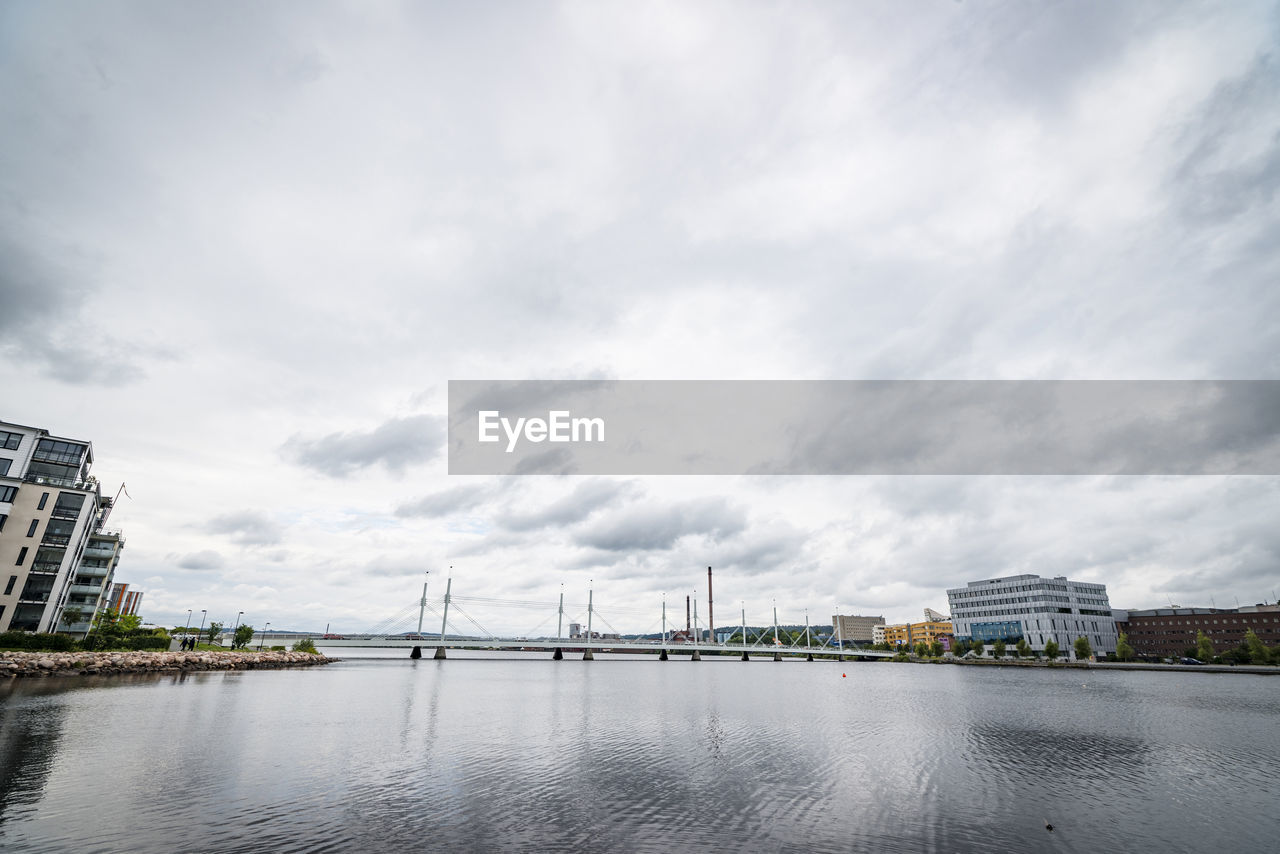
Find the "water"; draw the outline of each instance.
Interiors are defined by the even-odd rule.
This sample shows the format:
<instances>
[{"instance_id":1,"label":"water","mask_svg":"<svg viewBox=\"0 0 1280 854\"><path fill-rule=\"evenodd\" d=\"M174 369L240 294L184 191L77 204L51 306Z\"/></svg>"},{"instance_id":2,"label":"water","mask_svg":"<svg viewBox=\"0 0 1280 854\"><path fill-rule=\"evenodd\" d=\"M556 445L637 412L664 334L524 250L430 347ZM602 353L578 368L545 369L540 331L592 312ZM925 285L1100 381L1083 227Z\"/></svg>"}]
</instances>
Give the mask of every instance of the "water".
<instances>
[{"instance_id":1,"label":"water","mask_svg":"<svg viewBox=\"0 0 1280 854\"><path fill-rule=\"evenodd\" d=\"M1055 671L878 663L601 660L589 663L492 657L411 662L396 652L311 669L0 683L0 851L15 852L336 852L340 851L809 852L1274 851L1280 753L1280 678L1231 674Z\"/></svg>"}]
</instances>

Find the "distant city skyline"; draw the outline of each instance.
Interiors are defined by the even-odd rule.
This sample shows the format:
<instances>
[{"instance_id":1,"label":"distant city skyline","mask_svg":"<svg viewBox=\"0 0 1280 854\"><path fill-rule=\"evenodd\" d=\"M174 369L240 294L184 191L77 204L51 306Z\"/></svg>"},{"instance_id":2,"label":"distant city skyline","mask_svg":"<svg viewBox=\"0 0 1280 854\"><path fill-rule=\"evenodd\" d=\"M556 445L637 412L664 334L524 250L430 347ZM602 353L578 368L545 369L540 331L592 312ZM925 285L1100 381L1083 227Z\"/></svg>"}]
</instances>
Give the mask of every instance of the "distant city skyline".
<instances>
[{"instance_id":1,"label":"distant city skyline","mask_svg":"<svg viewBox=\"0 0 1280 854\"><path fill-rule=\"evenodd\" d=\"M1272 476L872 476L450 477L446 470L446 382L459 379L1280 379L1280 142L1277 4L1269 3L982 4L502 4L500 14L468 4L177 4L8 2L0 10L0 176L0 351L9 367L0 394L0 419L91 441L104 494L129 484L110 516L129 538L115 577L146 593L141 617L181 626L189 610L304 630L360 631L392 618L452 572L456 594L541 602L587 597L643 619L690 594L705 602L705 567L715 566L716 627L763 622L775 599L785 623L845 613L916 622L925 607L946 611L948 588L1023 572L1104 585L1115 609L1274 602L1280 582L1280 478ZM492 630L528 629L535 608Z\"/></svg>"}]
</instances>

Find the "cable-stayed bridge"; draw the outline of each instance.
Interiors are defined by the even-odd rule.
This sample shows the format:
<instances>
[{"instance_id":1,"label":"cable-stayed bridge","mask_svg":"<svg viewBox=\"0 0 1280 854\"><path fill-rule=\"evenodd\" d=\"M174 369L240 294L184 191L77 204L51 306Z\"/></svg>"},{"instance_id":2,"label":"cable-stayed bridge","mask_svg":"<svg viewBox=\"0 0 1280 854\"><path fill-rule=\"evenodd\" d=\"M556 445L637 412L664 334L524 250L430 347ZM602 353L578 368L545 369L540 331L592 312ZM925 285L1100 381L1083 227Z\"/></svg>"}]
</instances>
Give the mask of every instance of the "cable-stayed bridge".
<instances>
[{"instance_id":1,"label":"cable-stayed bridge","mask_svg":"<svg viewBox=\"0 0 1280 854\"><path fill-rule=\"evenodd\" d=\"M565 603L563 592L558 602L549 602L453 594L451 578L442 597L428 599L426 583L421 598L404 612L364 632L353 634L328 634L319 642L326 647L406 648L414 659L431 649L436 659L447 658L447 649L545 651L556 659L575 654L589 661L598 653L651 653L666 661L670 655L683 655L698 661L703 654L732 655L746 661L753 657L800 658L891 657L893 652L845 649L838 634L819 639L810 631L806 614L804 633L785 632L779 627L776 606L772 609L772 623L762 628L747 624L745 606L740 612L740 622L721 626L721 631L732 631L738 642L715 643L698 624L695 602L692 615L687 611L684 631L669 617L664 599L658 617L653 612L624 607L610 607L607 617L594 600L594 590L589 591L587 603ZM524 632L499 633L489 631L481 621L500 620L509 625L513 611L521 615L544 613L543 620ZM639 633L621 633L610 622L624 619L633 624L651 618L654 623ZM568 626L586 627L576 633L566 634ZM432 631L438 619L439 631Z\"/></svg>"}]
</instances>

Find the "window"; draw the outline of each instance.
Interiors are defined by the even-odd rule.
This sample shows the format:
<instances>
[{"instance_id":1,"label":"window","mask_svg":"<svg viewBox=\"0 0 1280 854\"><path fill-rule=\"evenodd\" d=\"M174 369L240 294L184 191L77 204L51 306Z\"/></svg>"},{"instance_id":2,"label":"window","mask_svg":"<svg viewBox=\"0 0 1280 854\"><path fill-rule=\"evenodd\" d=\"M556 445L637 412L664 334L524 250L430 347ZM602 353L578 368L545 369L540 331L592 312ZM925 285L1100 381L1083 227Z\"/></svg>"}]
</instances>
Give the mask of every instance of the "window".
<instances>
[{"instance_id":1,"label":"window","mask_svg":"<svg viewBox=\"0 0 1280 854\"><path fill-rule=\"evenodd\" d=\"M24 546L20 549L15 565L21 566L23 564L29 548Z\"/></svg>"},{"instance_id":2,"label":"window","mask_svg":"<svg viewBox=\"0 0 1280 854\"><path fill-rule=\"evenodd\" d=\"M0 532L2 532L4 528L5 522L7 521L8 515L6 514L0 514Z\"/></svg>"},{"instance_id":3,"label":"window","mask_svg":"<svg viewBox=\"0 0 1280 854\"><path fill-rule=\"evenodd\" d=\"M50 493L44 492L39 500L37 510L44 510L46 506L48 498Z\"/></svg>"},{"instance_id":4,"label":"window","mask_svg":"<svg viewBox=\"0 0 1280 854\"><path fill-rule=\"evenodd\" d=\"M13 502L17 492L17 487L11 486L0 486L0 502Z\"/></svg>"},{"instance_id":5,"label":"window","mask_svg":"<svg viewBox=\"0 0 1280 854\"><path fill-rule=\"evenodd\" d=\"M18 576L12 575L9 579L7 584L5 588L4 595L10 595L15 587Z\"/></svg>"},{"instance_id":6,"label":"window","mask_svg":"<svg viewBox=\"0 0 1280 854\"><path fill-rule=\"evenodd\" d=\"M8 475L12 462L12 460L8 458L0 458L0 476Z\"/></svg>"},{"instance_id":7,"label":"window","mask_svg":"<svg viewBox=\"0 0 1280 854\"><path fill-rule=\"evenodd\" d=\"M31 522L26 537L34 537L35 534L39 526L39 520L34 518Z\"/></svg>"},{"instance_id":8,"label":"window","mask_svg":"<svg viewBox=\"0 0 1280 854\"><path fill-rule=\"evenodd\" d=\"M22 434L0 431L0 448L7 450L16 450L21 442Z\"/></svg>"}]
</instances>

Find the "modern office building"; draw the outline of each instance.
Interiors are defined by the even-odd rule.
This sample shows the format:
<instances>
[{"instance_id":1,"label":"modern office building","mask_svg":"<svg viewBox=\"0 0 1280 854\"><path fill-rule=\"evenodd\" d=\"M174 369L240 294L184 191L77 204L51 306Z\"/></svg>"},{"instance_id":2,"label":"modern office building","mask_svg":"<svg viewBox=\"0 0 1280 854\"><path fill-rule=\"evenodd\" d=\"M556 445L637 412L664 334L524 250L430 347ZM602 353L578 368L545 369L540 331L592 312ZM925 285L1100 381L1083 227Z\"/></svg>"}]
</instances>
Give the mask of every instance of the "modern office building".
<instances>
[{"instance_id":1,"label":"modern office building","mask_svg":"<svg viewBox=\"0 0 1280 854\"><path fill-rule=\"evenodd\" d=\"M1252 628L1265 645L1271 647L1280 645L1280 604L1260 604L1232 609L1174 607L1117 612L1117 630L1126 634L1137 655L1167 657L1183 655L1185 651L1196 646L1198 632L1203 631L1212 643L1217 655L1244 644L1247 631Z\"/></svg>"},{"instance_id":2,"label":"modern office building","mask_svg":"<svg viewBox=\"0 0 1280 854\"><path fill-rule=\"evenodd\" d=\"M843 643L873 643L875 626L885 626L885 620L883 616L851 616L833 615L832 619L834 636L839 638Z\"/></svg>"},{"instance_id":3,"label":"modern office building","mask_svg":"<svg viewBox=\"0 0 1280 854\"><path fill-rule=\"evenodd\" d=\"M947 590L956 639L978 640L987 643L1000 639L1010 644L1024 638L1032 650L1042 651L1049 640L1056 641L1062 655L1073 656L1073 646L1078 636L1086 637L1095 653L1099 655L1116 651L1117 630L1104 584L1071 581L1065 577L1043 578L1032 573L970 582L964 587Z\"/></svg>"},{"instance_id":4,"label":"modern office building","mask_svg":"<svg viewBox=\"0 0 1280 854\"><path fill-rule=\"evenodd\" d=\"M62 613L72 592L73 581L82 576L87 583L78 585L77 602L88 603L90 579L102 576L80 573L91 536L100 531L112 499L102 497L98 482L89 473L94 458L91 442L51 435L47 430L0 421L0 631L52 632L61 629ZM105 580L97 584L99 605Z\"/></svg>"}]
</instances>

